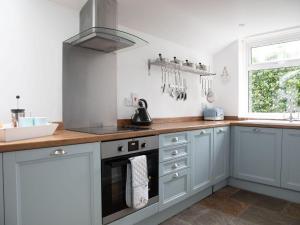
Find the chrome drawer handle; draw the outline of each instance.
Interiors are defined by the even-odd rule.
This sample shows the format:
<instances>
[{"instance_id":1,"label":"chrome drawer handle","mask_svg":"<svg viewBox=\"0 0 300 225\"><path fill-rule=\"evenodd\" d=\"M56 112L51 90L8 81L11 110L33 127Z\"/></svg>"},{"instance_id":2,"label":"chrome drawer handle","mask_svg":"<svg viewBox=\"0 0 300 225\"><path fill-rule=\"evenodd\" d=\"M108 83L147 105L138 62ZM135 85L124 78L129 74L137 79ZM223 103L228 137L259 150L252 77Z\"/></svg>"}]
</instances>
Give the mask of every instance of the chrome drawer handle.
<instances>
[{"instance_id":1,"label":"chrome drawer handle","mask_svg":"<svg viewBox=\"0 0 300 225\"><path fill-rule=\"evenodd\" d=\"M219 129L218 132L219 133L224 133L224 130L223 129Z\"/></svg>"},{"instance_id":2,"label":"chrome drawer handle","mask_svg":"<svg viewBox=\"0 0 300 225\"><path fill-rule=\"evenodd\" d=\"M206 131L205 130L201 130L200 133L200 135L206 134Z\"/></svg>"},{"instance_id":3,"label":"chrome drawer handle","mask_svg":"<svg viewBox=\"0 0 300 225\"><path fill-rule=\"evenodd\" d=\"M172 153L173 156L176 156L178 154L178 150L174 150Z\"/></svg>"},{"instance_id":4,"label":"chrome drawer handle","mask_svg":"<svg viewBox=\"0 0 300 225\"><path fill-rule=\"evenodd\" d=\"M172 167L172 169L177 169L179 166L176 162Z\"/></svg>"},{"instance_id":5,"label":"chrome drawer handle","mask_svg":"<svg viewBox=\"0 0 300 225\"><path fill-rule=\"evenodd\" d=\"M179 138L178 137L174 137L173 139L172 137L172 142L179 142Z\"/></svg>"},{"instance_id":6,"label":"chrome drawer handle","mask_svg":"<svg viewBox=\"0 0 300 225\"><path fill-rule=\"evenodd\" d=\"M49 154L52 156L60 156L68 154L67 152L61 149L58 149Z\"/></svg>"},{"instance_id":7,"label":"chrome drawer handle","mask_svg":"<svg viewBox=\"0 0 300 225\"><path fill-rule=\"evenodd\" d=\"M175 173L174 175L173 173L173 178L178 178L179 177L179 173Z\"/></svg>"},{"instance_id":8,"label":"chrome drawer handle","mask_svg":"<svg viewBox=\"0 0 300 225\"><path fill-rule=\"evenodd\" d=\"M255 132L259 132L262 131L258 128L254 128L253 131Z\"/></svg>"}]
</instances>

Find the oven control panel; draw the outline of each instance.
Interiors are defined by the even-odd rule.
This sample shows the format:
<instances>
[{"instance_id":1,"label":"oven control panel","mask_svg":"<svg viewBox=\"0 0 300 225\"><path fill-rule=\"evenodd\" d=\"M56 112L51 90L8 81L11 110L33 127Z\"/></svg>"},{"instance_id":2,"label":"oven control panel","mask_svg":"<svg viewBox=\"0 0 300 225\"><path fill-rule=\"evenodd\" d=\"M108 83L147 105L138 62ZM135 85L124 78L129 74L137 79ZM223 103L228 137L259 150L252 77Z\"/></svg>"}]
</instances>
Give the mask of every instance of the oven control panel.
<instances>
[{"instance_id":1,"label":"oven control panel","mask_svg":"<svg viewBox=\"0 0 300 225\"><path fill-rule=\"evenodd\" d=\"M144 137L129 139L125 139L114 141L101 142L101 157L102 159L120 156L128 154L131 154L135 152L152 150L154 149L158 149L159 147L159 140L158 136L146 136L148 137Z\"/></svg>"}]
</instances>

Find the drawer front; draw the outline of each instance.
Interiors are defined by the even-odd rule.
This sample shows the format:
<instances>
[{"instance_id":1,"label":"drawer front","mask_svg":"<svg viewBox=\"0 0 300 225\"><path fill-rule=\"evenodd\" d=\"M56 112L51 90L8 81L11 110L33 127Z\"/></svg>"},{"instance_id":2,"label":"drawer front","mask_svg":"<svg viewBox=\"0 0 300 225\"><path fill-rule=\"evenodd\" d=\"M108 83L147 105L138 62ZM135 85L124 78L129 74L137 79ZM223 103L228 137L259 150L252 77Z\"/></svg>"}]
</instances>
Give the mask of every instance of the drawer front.
<instances>
[{"instance_id":1,"label":"drawer front","mask_svg":"<svg viewBox=\"0 0 300 225\"><path fill-rule=\"evenodd\" d=\"M178 158L185 157L189 155L189 145L178 145L180 146L175 146L170 148L166 148L160 149L160 155L159 153L160 161L161 162L163 162L176 159Z\"/></svg>"},{"instance_id":2,"label":"drawer front","mask_svg":"<svg viewBox=\"0 0 300 225\"><path fill-rule=\"evenodd\" d=\"M176 133L164 134L159 136L159 146L161 147L165 147L172 146L180 144L184 144L188 143L188 132L179 132L181 133Z\"/></svg>"},{"instance_id":3,"label":"drawer front","mask_svg":"<svg viewBox=\"0 0 300 225\"><path fill-rule=\"evenodd\" d=\"M53 159L57 158L66 157L73 155L81 154L83 152L88 152L96 148L99 150L99 155L100 153L100 142L94 142L96 143L79 144L54 147L45 148L29 150L20 151L16 152L15 157L17 162L30 161L38 160Z\"/></svg>"},{"instance_id":4,"label":"drawer front","mask_svg":"<svg viewBox=\"0 0 300 225\"><path fill-rule=\"evenodd\" d=\"M184 157L175 160L167 161L169 162L160 163L160 167L159 172L161 177L162 176L172 173L173 173L180 170L188 168L190 166L189 159L188 157Z\"/></svg>"},{"instance_id":5,"label":"drawer front","mask_svg":"<svg viewBox=\"0 0 300 225\"><path fill-rule=\"evenodd\" d=\"M160 180L159 194L160 202L159 207L160 211L165 209L185 199L189 196L190 188L190 174L189 169L186 169L161 177Z\"/></svg>"}]
</instances>

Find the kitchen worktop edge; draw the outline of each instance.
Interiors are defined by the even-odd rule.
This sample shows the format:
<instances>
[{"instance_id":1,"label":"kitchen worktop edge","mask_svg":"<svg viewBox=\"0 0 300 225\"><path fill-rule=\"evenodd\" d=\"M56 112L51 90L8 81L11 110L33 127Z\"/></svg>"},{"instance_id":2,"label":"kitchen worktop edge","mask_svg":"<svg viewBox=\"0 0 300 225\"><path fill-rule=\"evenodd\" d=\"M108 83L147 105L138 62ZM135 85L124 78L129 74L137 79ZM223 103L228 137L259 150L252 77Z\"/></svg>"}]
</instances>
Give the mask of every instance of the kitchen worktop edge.
<instances>
[{"instance_id":1,"label":"kitchen worktop edge","mask_svg":"<svg viewBox=\"0 0 300 225\"><path fill-rule=\"evenodd\" d=\"M234 120L226 120L222 121L201 121L179 122L167 123L153 124L149 130L132 131L108 134L99 135L77 132L66 130L57 130L54 135L45 137L9 142L0 142L0 153L6 152L26 150L60 146L78 144L106 141L139 137L169 133L189 131L200 129L204 129L217 127L228 126L232 125L235 126L250 126L272 128L300 129L300 125L296 124L276 124L248 123L244 121Z\"/></svg>"}]
</instances>

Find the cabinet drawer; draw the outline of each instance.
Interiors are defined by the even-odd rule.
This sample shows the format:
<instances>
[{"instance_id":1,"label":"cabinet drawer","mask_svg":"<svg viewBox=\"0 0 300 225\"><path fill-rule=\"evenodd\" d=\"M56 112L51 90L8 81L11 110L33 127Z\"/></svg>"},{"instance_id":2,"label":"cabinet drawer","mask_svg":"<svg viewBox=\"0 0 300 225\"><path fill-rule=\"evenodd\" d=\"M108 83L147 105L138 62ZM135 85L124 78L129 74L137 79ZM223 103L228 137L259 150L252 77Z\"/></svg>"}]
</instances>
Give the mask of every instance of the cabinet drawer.
<instances>
[{"instance_id":1,"label":"cabinet drawer","mask_svg":"<svg viewBox=\"0 0 300 225\"><path fill-rule=\"evenodd\" d=\"M189 167L189 161L188 157L185 157L181 158L174 160L162 163L160 163L160 176L163 176L180 170L185 169Z\"/></svg>"},{"instance_id":2,"label":"cabinet drawer","mask_svg":"<svg viewBox=\"0 0 300 225\"><path fill-rule=\"evenodd\" d=\"M188 197L190 190L190 174L189 169L186 169L161 177L160 180L159 196L160 200L160 208L159 206L160 211L165 209L183 200Z\"/></svg>"},{"instance_id":3,"label":"cabinet drawer","mask_svg":"<svg viewBox=\"0 0 300 225\"><path fill-rule=\"evenodd\" d=\"M180 146L175 146L170 148L166 148L160 149L160 152L159 156L160 158L160 162L162 162L175 159L182 157L188 156L189 154L189 149L188 145L178 145Z\"/></svg>"},{"instance_id":4,"label":"cabinet drawer","mask_svg":"<svg viewBox=\"0 0 300 225\"><path fill-rule=\"evenodd\" d=\"M165 147L172 146L180 144L184 144L188 143L188 133L186 132L180 132L182 133L178 133L164 134L159 136L159 146L161 147Z\"/></svg>"},{"instance_id":5,"label":"cabinet drawer","mask_svg":"<svg viewBox=\"0 0 300 225\"><path fill-rule=\"evenodd\" d=\"M72 155L80 154L85 151L87 152L92 149L97 148L100 155L100 144L98 143L88 143L86 144L82 144L72 145L53 147L38 149L29 150L21 151L16 152L15 156L17 162L30 161L28 160L52 159L59 158L68 157Z\"/></svg>"}]
</instances>

